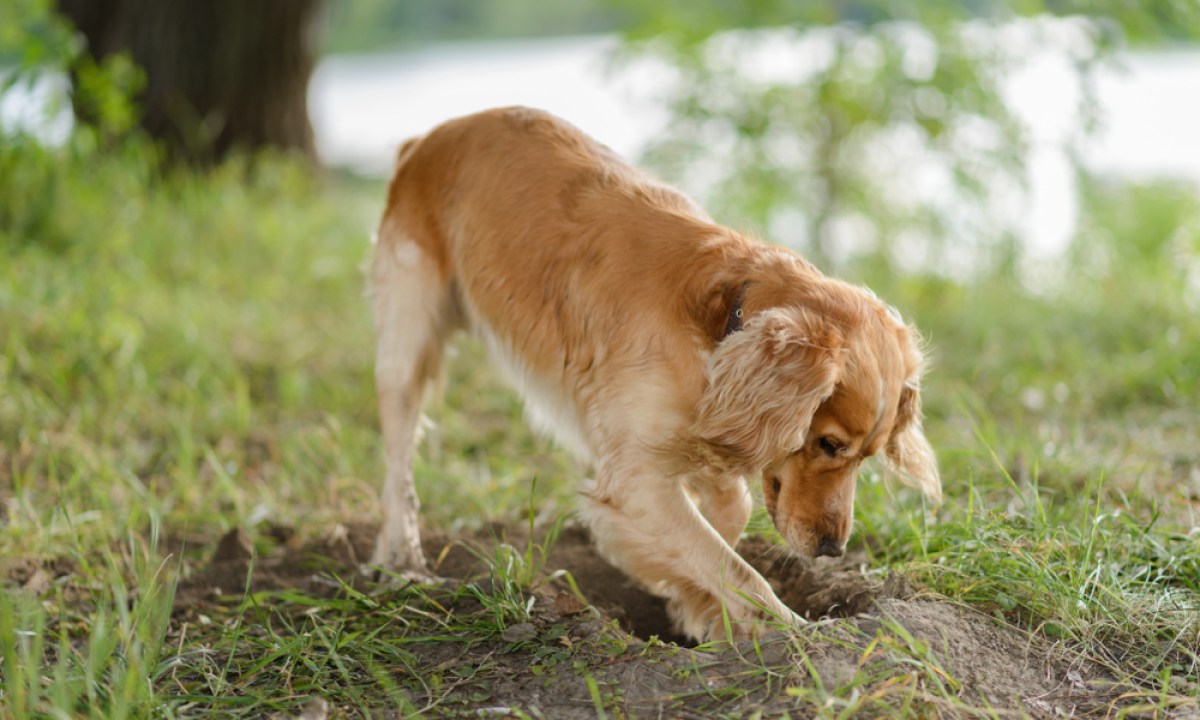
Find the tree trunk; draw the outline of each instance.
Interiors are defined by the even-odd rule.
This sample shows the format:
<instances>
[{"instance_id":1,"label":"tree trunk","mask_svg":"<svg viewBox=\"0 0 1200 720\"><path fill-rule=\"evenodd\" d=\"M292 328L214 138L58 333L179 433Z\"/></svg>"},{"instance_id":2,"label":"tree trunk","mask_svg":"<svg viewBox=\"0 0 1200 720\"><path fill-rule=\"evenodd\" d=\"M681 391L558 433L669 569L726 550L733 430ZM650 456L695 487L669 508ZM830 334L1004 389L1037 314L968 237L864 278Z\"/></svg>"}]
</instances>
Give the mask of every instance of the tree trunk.
<instances>
[{"instance_id":1,"label":"tree trunk","mask_svg":"<svg viewBox=\"0 0 1200 720\"><path fill-rule=\"evenodd\" d=\"M307 87L314 64L316 18L321 0L58 0L58 7L86 39L88 55L98 61L113 53L126 52L145 73L145 86L137 101L141 110L141 124L148 134L162 141L173 157L201 163L216 162L233 150L250 150L267 147L295 150L314 157L313 134L307 111ZM81 122L93 121L97 114L76 102L76 115Z\"/></svg>"}]
</instances>

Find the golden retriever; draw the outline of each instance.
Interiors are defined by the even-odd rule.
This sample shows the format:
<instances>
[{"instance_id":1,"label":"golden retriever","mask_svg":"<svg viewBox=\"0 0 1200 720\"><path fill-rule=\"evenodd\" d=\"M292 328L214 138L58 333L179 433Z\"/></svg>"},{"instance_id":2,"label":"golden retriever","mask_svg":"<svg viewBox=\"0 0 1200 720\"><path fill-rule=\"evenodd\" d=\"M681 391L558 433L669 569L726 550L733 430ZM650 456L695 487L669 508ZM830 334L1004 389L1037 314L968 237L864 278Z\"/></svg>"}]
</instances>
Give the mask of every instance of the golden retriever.
<instances>
[{"instance_id":1,"label":"golden retriever","mask_svg":"<svg viewBox=\"0 0 1200 720\"><path fill-rule=\"evenodd\" d=\"M913 332L869 291L829 278L789 250L756 242L715 224L691 199L645 175L566 122L538 110L506 107L456 119L402 145L369 272L377 342L376 380L387 466L382 525L372 562L387 568L420 572L426 567L419 540L417 499L412 478L414 437L426 387L439 373L444 345L458 328L475 332L524 398L530 420L594 467L595 478L582 483L582 510L602 555L666 601L677 630L700 641L723 636L723 607L737 637L749 636L768 615L799 623L760 575L733 550L752 510L746 477L761 473L767 511L784 538L801 555L841 555L851 528L856 473L863 459L879 452L903 478L937 500L941 493L936 459L922 432L919 393L922 358Z\"/></svg>"}]
</instances>

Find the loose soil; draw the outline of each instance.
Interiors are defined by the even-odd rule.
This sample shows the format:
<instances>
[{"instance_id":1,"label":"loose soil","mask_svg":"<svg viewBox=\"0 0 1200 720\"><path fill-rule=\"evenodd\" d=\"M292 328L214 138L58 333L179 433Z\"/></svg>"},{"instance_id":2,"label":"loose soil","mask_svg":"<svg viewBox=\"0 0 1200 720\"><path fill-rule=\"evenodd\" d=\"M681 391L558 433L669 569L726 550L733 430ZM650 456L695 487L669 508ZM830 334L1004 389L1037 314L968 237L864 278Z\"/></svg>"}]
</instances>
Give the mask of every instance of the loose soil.
<instances>
[{"instance_id":1,"label":"loose soil","mask_svg":"<svg viewBox=\"0 0 1200 720\"><path fill-rule=\"evenodd\" d=\"M890 690L916 683L923 717L969 717L969 707L983 709L984 715L1044 718L1105 714L1124 689L1114 686L1101 668L1062 646L1022 632L994 617L913 591L900 575L881 577L866 570L863 555L811 561L795 558L759 539L744 539L737 550L769 579L783 601L814 622L791 637L777 632L755 643L697 649L673 634L660 599L644 591L597 555L584 528L567 526L557 537L542 565L541 577L567 570L588 604L580 601L562 575L535 584L531 621L509 627L500 637L454 648L456 662L477 662L488 669L486 694L450 691L439 698L432 713L505 716L514 708L533 717L595 717L596 687L615 716L648 717L746 716L751 714L811 716L814 710L792 688L835 688L870 673L901 679ZM330 577L346 579L366 592L381 586L357 570L370 551L375 528L365 525L338 525L316 540L301 545L287 528L269 528L252 563L251 591L294 588L319 597L346 591ZM221 539L206 568L181 582L176 599L176 616L187 619L215 604L237 603L245 588L254 548L250 537L240 529ZM488 592L488 558L500 542L524 552L527 532L496 525L467 537L428 533L424 550L446 588L474 582ZM531 669L546 638L580 649L580 642L593 642L593 650L573 656L587 660L586 672L534 673ZM451 652L434 643L405 645L430 667L444 667ZM418 708L433 698L412 697ZM950 690L933 693L934 685Z\"/></svg>"}]
</instances>

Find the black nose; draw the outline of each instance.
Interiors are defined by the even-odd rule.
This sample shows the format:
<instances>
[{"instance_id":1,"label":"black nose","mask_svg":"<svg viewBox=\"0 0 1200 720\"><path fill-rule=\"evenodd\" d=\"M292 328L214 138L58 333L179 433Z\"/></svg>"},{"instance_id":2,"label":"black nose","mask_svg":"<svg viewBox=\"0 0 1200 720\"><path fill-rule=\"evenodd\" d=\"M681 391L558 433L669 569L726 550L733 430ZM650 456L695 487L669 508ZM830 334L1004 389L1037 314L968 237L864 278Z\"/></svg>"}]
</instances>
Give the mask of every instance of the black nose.
<instances>
[{"instance_id":1,"label":"black nose","mask_svg":"<svg viewBox=\"0 0 1200 720\"><path fill-rule=\"evenodd\" d=\"M840 542L832 538L826 537L821 540L818 547L818 556L840 557L843 553L843 549Z\"/></svg>"}]
</instances>

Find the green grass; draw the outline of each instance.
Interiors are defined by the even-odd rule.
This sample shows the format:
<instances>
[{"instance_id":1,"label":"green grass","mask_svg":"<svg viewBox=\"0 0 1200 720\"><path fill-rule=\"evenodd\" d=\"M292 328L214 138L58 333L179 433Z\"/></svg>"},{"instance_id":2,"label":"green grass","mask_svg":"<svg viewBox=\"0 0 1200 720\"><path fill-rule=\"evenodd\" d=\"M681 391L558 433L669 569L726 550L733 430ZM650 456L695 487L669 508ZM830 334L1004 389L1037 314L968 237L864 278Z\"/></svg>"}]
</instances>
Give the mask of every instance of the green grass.
<instances>
[{"instance_id":1,"label":"green grass","mask_svg":"<svg viewBox=\"0 0 1200 720\"><path fill-rule=\"evenodd\" d=\"M94 558L80 554L71 584L54 583L39 593L0 591L0 676L3 680L0 705L6 717L68 716L102 718L146 717L156 706L155 684L163 678L171 662L169 650L164 647L174 594L174 575L158 552L156 526L148 541L133 537L120 549Z\"/></svg>"},{"instance_id":2,"label":"green grass","mask_svg":"<svg viewBox=\"0 0 1200 720\"><path fill-rule=\"evenodd\" d=\"M6 584L0 595L1 713L11 717L258 715L295 710L318 693L350 716L392 706L405 714L463 709L501 675L499 665L467 650L530 653L547 678L579 680L598 715L618 716L623 699L602 664L619 649L609 633L565 644L566 627L514 646L499 639L506 628L526 621L534 587L546 583L545 547L500 543L480 550L492 569L491 592L469 584L437 591L405 585L367 594L347 583L331 594L225 588L235 599L181 624L167 625L176 579L195 573L220 533L232 527L292 526L307 540L336 523L374 517L380 463L371 376L372 340L360 269L382 197L382 184L318 177L280 159L228 165L206 176L155 173L134 148L119 156L46 152L13 142L0 148L0 167L23 168L0 179L0 545ZM1195 192L1164 185L1132 188L1093 182L1079 246L1055 286L1032 288L1007 273L987 274L968 286L945 278L884 275L867 263L847 271L914 318L929 339L933 361L924 385L928 433L941 457L947 502L935 510L873 471L861 479L855 542L867 547L873 568L900 568L916 585L1083 652L1141 690L1136 702L1161 710L1194 700L1200 664L1200 401L1200 203ZM570 513L575 480L586 470L526 430L518 404L487 369L478 347L466 342L452 364L416 469L426 525L450 531ZM913 715L964 707L931 651L892 627L880 639L898 671L869 666L845 685L795 684L748 660L744 689L704 690L731 713L763 686L836 718L862 713ZM39 595L15 587L12 562L60 568ZM449 648L430 666L430 649ZM651 643L646 656L671 650Z\"/></svg>"}]
</instances>

